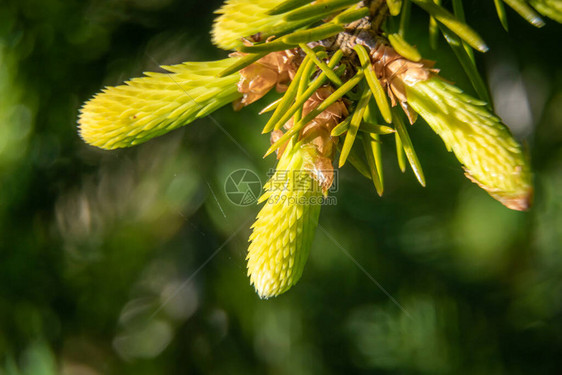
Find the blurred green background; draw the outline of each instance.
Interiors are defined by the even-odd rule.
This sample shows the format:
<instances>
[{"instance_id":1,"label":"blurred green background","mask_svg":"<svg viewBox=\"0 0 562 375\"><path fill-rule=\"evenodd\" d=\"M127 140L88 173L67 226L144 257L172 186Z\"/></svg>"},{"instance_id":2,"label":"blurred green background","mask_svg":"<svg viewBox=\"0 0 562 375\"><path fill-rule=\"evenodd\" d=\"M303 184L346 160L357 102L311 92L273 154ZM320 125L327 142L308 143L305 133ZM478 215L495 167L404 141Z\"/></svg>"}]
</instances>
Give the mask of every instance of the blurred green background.
<instances>
[{"instance_id":1,"label":"blurred green background","mask_svg":"<svg viewBox=\"0 0 562 375\"><path fill-rule=\"evenodd\" d=\"M208 117L136 148L109 152L88 147L77 137L76 120L81 104L106 85L114 85L164 64L222 58L227 54L211 46L209 35L215 10L222 1L152 0L3 0L0 11L0 374L52 375L151 374L561 374L562 349L562 66L560 62L561 25L550 20L538 31L509 9L510 33L504 32L495 16L492 2L464 1L468 19L490 45L491 52L477 57L480 69L488 79L497 111L529 150L535 174L536 194L534 208L525 214L506 209L465 178L459 164L421 120L410 131L428 181L426 189L419 186L410 170L399 173L391 138L383 144L386 191L380 199L369 181L347 165L340 173L337 205L324 207L310 258L300 283L285 295L268 301L259 300L245 275L245 255L250 225L259 207L239 207L228 201L223 188L229 173L248 167L264 178L274 158L261 159L270 139L260 133L265 120L257 114L266 100L235 114L228 105L212 116L242 147L238 146ZM470 93L472 88L443 39L435 52L427 46L427 17L415 8L408 36L428 59L436 59L443 75ZM395 304L369 277L379 283L400 305Z\"/></svg>"}]
</instances>

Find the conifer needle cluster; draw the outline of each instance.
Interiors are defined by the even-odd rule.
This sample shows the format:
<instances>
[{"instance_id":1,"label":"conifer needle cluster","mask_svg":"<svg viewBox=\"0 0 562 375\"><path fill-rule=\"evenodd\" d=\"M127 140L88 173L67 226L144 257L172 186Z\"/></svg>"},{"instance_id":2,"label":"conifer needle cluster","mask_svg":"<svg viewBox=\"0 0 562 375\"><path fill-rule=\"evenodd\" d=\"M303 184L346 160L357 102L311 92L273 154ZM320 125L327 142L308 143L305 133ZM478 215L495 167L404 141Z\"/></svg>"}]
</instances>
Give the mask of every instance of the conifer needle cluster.
<instances>
[{"instance_id":1,"label":"conifer needle cluster","mask_svg":"<svg viewBox=\"0 0 562 375\"><path fill-rule=\"evenodd\" d=\"M261 132L270 134L271 145L264 155L277 154L278 164L259 201L263 206L253 226L247 259L249 279L262 299L277 296L293 286L302 274L314 236L323 199L333 183L335 170L349 163L373 182L376 192L382 196L384 188L380 143L392 139L396 145L398 163L402 171L409 165L422 186L427 182L407 129L421 117L442 139L447 149L455 154L469 178L510 209L525 210L530 206L533 192L529 162L520 145L491 109L488 91L476 68L474 54L488 51L487 43L465 22L462 0L452 0L452 11L433 0L228 0L218 12L212 33L213 42L220 48L233 51L227 59L209 62L191 62L162 67L170 73L147 73L120 86L106 88L82 106L78 132L87 143L106 149L136 145L200 118L229 103L238 109L255 102L273 89L283 94L261 112L272 114ZM440 76L434 62L425 60L417 49L406 41L411 3L426 11L430 20L428 33L432 46L441 33L453 50L478 95L473 98ZM562 7L557 0L494 0L500 23L507 29L506 4L538 28L545 24L539 13L562 23Z\"/></svg>"}]
</instances>

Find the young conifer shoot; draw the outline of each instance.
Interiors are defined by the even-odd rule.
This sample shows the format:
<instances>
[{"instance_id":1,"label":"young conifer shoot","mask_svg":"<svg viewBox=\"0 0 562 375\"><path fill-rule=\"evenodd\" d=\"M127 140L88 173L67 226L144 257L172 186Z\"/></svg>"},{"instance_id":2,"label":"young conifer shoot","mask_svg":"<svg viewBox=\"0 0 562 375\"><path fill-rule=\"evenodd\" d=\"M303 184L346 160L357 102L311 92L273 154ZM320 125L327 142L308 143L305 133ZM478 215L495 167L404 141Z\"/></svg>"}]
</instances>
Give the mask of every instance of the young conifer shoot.
<instances>
[{"instance_id":1,"label":"young conifer shoot","mask_svg":"<svg viewBox=\"0 0 562 375\"><path fill-rule=\"evenodd\" d=\"M404 171L408 162L420 184L425 186L425 176L407 129L421 117L456 156L468 177L509 209L527 211L533 198L532 177L527 156L506 126L491 110L488 91L475 65L474 52L485 53L489 47L465 21L461 0L452 0L452 11L432 0L228 0L218 12L212 31L213 42L220 48L233 51L227 59L208 62L189 62L162 67L170 73L148 73L116 87L107 87L83 105L79 118L79 133L86 143L105 149L114 149L139 144L203 117L231 102L236 110L257 101L274 88L282 95L261 112L272 112L262 131L270 134L271 145L264 155L276 154L278 160L276 170L259 201L263 205L253 226L247 258L248 275L259 296L267 299L285 292L297 283L302 274L314 236L323 199L333 183L335 170L349 163L373 181L376 192L382 196L384 187L380 143L387 139L395 141L399 167ZM405 38L412 3L428 13L432 44L441 33L455 53L479 97L473 98L451 83L454 77L441 77L435 63L426 59ZM508 30L504 2L537 28L545 25L540 14L562 23L562 2L554 0L496 0L495 5L500 22Z\"/></svg>"}]
</instances>

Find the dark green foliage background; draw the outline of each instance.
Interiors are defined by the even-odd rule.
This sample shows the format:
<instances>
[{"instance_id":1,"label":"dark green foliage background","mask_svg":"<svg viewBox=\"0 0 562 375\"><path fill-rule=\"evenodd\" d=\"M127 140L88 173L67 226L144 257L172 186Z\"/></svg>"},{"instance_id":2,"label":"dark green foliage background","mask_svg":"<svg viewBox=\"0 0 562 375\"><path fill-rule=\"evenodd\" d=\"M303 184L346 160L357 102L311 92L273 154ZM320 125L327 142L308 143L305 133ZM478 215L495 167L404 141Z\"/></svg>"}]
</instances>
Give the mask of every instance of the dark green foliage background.
<instances>
[{"instance_id":1,"label":"dark green foliage background","mask_svg":"<svg viewBox=\"0 0 562 375\"><path fill-rule=\"evenodd\" d=\"M492 51L477 58L482 71L498 83L522 82L533 120L514 134L528 145L535 173L536 195L534 208L526 214L509 211L463 177L459 164L421 120L410 131L429 184L421 189L410 170L404 176L398 171L392 138L384 141L386 193L379 199L371 183L347 165L340 173L337 205L324 207L313 249L301 282L288 293L270 301L259 301L244 272L249 227L259 207L238 207L229 202L222 189L227 175L238 168L250 168L264 178L275 160L261 158L270 140L260 132L265 120L256 115L262 103L237 113L226 107L212 117L242 145L243 151L210 119L199 120L185 128L135 148L108 152L86 146L77 136L76 121L80 105L105 85L114 85L164 64L221 58L227 54L212 47L208 35L219 1L100 0L96 1L8 0L0 8L0 373L11 374L330 374L353 373L408 374L559 374L562 351L562 76L559 45L562 27L552 21L538 31L509 10L510 34L503 32L490 2L465 1L468 19L490 45ZM470 92L470 86L443 39L437 52L427 48L427 16L415 9L409 37L428 58L437 60L444 76ZM346 251L404 307L400 308L346 255ZM494 97L510 97L515 91L503 87Z\"/></svg>"}]
</instances>

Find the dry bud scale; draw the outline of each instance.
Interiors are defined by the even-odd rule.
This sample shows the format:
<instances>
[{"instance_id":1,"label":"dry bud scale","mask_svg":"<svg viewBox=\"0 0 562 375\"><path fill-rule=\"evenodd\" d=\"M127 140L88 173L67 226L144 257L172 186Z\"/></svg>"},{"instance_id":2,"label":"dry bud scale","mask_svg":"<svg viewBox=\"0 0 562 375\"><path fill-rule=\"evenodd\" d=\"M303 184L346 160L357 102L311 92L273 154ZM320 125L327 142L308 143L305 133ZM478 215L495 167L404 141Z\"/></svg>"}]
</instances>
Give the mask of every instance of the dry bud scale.
<instances>
[{"instance_id":1,"label":"dry bud scale","mask_svg":"<svg viewBox=\"0 0 562 375\"><path fill-rule=\"evenodd\" d=\"M229 103L238 109L257 101L273 88L284 94L261 112L273 112L262 132L270 134L272 144L265 154L277 153L278 164L259 201L263 205L252 228L248 256L248 275L260 298L278 296L293 286L302 274L314 236L322 201L333 182L335 161L340 168L348 162L373 181L378 195L384 193L380 143L389 137L395 138L399 166L404 172L407 159L420 183L425 186L425 177L403 118L413 124L420 115L440 137L462 164L467 176L509 209L528 210L532 197L531 171L522 149L499 118L492 113L486 103L488 92L474 64L473 49L484 53L488 48L479 35L465 23L461 0L454 0L452 13L432 0L411 0L431 16L432 34L441 32L453 49L480 98L473 98L439 76L433 62L424 60L419 51L405 40L404 35L408 23L410 0L227 0L219 12L212 33L214 43L225 50L235 50L227 59L211 62L194 62L162 67L170 73L150 73L119 86L106 88L83 106L79 119L79 133L87 143L106 149L135 145L194 121ZM537 13L562 21L562 10L555 0L504 0L536 27L544 23ZM507 27L503 1L495 0L500 22ZM389 30L388 17L395 17L400 30Z\"/></svg>"}]
</instances>

